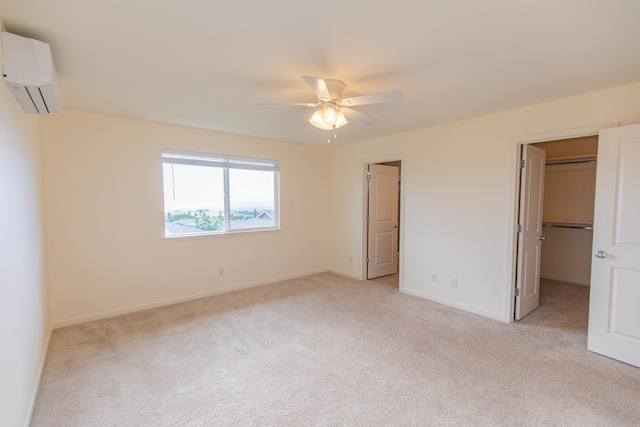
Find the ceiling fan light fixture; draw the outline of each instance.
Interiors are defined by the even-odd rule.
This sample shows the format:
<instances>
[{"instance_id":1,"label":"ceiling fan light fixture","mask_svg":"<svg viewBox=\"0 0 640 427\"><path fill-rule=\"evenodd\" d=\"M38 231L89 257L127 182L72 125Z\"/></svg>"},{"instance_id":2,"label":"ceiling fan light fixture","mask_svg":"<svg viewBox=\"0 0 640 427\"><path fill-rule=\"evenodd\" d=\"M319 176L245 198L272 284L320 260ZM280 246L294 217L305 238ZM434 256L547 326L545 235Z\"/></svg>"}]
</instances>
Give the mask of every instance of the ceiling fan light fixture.
<instances>
[{"instance_id":1,"label":"ceiling fan light fixture","mask_svg":"<svg viewBox=\"0 0 640 427\"><path fill-rule=\"evenodd\" d=\"M342 112L338 111L337 115L336 122L334 125L335 130L336 129L341 127L347 124L348 122L346 119L346 118Z\"/></svg>"},{"instance_id":2,"label":"ceiling fan light fixture","mask_svg":"<svg viewBox=\"0 0 640 427\"><path fill-rule=\"evenodd\" d=\"M327 130L337 129L347 124L348 122L343 113L332 105L326 105L315 111L309 120L309 123L320 129Z\"/></svg>"},{"instance_id":3,"label":"ceiling fan light fixture","mask_svg":"<svg viewBox=\"0 0 640 427\"><path fill-rule=\"evenodd\" d=\"M337 118L337 113L335 108L331 105L328 106L324 108L323 119L324 123L330 126L332 126L336 124Z\"/></svg>"}]
</instances>

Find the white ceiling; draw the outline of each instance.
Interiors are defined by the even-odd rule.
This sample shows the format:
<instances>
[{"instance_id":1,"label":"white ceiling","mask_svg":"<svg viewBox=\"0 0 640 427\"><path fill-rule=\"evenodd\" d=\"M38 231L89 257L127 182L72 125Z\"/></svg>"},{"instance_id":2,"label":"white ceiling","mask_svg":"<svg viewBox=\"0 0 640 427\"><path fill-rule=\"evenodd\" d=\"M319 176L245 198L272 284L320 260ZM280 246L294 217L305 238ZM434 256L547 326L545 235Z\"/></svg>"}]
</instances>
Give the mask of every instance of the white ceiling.
<instances>
[{"instance_id":1,"label":"white ceiling","mask_svg":"<svg viewBox=\"0 0 640 427\"><path fill-rule=\"evenodd\" d=\"M0 18L8 31L47 42L52 46L63 107L184 125L300 143L326 145L327 133L309 125L306 120L313 110L301 106L255 106L253 102L314 102L316 97L299 76L306 75L338 79L346 82L345 97L399 89L406 95L403 103L362 106L358 110L379 119L372 125L352 122L340 129L334 145L356 142L640 81L640 0L631 0L349 0L240 0L236 1L96 0L0 0Z\"/></svg>"}]
</instances>

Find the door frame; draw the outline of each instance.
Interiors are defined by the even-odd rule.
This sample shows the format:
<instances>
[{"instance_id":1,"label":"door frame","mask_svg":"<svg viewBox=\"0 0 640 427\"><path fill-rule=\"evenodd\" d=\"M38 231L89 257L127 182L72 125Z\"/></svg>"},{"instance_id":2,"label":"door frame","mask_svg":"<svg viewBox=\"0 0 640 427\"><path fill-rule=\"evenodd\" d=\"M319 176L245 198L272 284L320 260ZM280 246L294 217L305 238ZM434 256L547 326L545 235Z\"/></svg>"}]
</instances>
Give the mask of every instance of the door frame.
<instances>
[{"instance_id":1,"label":"door frame","mask_svg":"<svg viewBox=\"0 0 640 427\"><path fill-rule=\"evenodd\" d=\"M544 133L519 136L512 138L514 149L513 173L515 177L513 190L512 207L512 217L509 246L509 251L511 254L511 261L509 265L508 277L511 278L505 291L506 300L504 317L505 321L511 323L515 321L515 290L517 283L517 263L518 249L517 244L518 238L517 227L518 223L519 207L520 183L521 179L520 172L520 162L523 145L544 142L599 135L600 130L612 127L617 127L619 123L608 123L599 125L562 130Z\"/></svg>"},{"instance_id":2,"label":"door frame","mask_svg":"<svg viewBox=\"0 0 640 427\"><path fill-rule=\"evenodd\" d=\"M404 216L405 190L405 160L404 155L391 155L362 160L362 173L361 177L363 185L362 194L362 213L361 217L362 237L362 263L361 280L367 280L367 268L366 259L368 251L368 226L366 219L368 208L368 195L367 174L369 164L375 164L397 161L401 162L400 173L400 181L399 210L398 214L400 221L398 236L400 242L399 247L398 272L399 272L399 290L403 293L404 283L404 265L405 221Z\"/></svg>"}]
</instances>

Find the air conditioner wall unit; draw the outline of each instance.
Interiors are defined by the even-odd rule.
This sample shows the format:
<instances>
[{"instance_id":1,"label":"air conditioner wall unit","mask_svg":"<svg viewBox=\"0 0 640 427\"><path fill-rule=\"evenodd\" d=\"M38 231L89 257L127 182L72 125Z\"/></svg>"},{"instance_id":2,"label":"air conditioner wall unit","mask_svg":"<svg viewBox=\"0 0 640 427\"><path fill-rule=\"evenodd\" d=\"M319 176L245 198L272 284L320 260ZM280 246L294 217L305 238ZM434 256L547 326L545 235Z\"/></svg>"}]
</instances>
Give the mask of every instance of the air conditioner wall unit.
<instances>
[{"instance_id":1,"label":"air conditioner wall unit","mask_svg":"<svg viewBox=\"0 0 640 427\"><path fill-rule=\"evenodd\" d=\"M56 89L56 79L50 47L47 43L6 32L2 32L2 56L4 80L25 112L33 114L49 115L59 112L59 104Z\"/></svg>"}]
</instances>

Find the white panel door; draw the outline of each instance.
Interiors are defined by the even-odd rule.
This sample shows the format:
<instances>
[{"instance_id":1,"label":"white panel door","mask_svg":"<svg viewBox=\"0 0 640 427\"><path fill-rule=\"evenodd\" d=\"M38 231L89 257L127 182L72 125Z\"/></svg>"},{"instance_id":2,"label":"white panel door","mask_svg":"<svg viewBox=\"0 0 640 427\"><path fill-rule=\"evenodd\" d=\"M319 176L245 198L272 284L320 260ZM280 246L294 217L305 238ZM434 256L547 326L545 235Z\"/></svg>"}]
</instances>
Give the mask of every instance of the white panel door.
<instances>
[{"instance_id":1,"label":"white panel door","mask_svg":"<svg viewBox=\"0 0 640 427\"><path fill-rule=\"evenodd\" d=\"M588 339L588 350L640 367L640 125L601 130L599 137L593 243L594 258L592 263Z\"/></svg>"},{"instance_id":2,"label":"white panel door","mask_svg":"<svg viewBox=\"0 0 640 427\"><path fill-rule=\"evenodd\" d=\"M369 168L368 236L368 248L367 279L398 273L398 259L397 255L398 237L398 168L394 166L371 164Z\"/></svg>"},{"instance_id":3,"label":"white panel door","mask_svg":"<svg viewBox=\"0 0 640 427\"><path fill-rule=\"evenodd\" d=\"M540 267L542 235L542 216L544 189L544 179L546 151L530 145L523 145L522 161L524 166L521 170L519 218L519 225L521 229L518 235L518 250L516 288L515 315L516 321L521 319L539 306Z\"/></svg>"}]
</instances>

